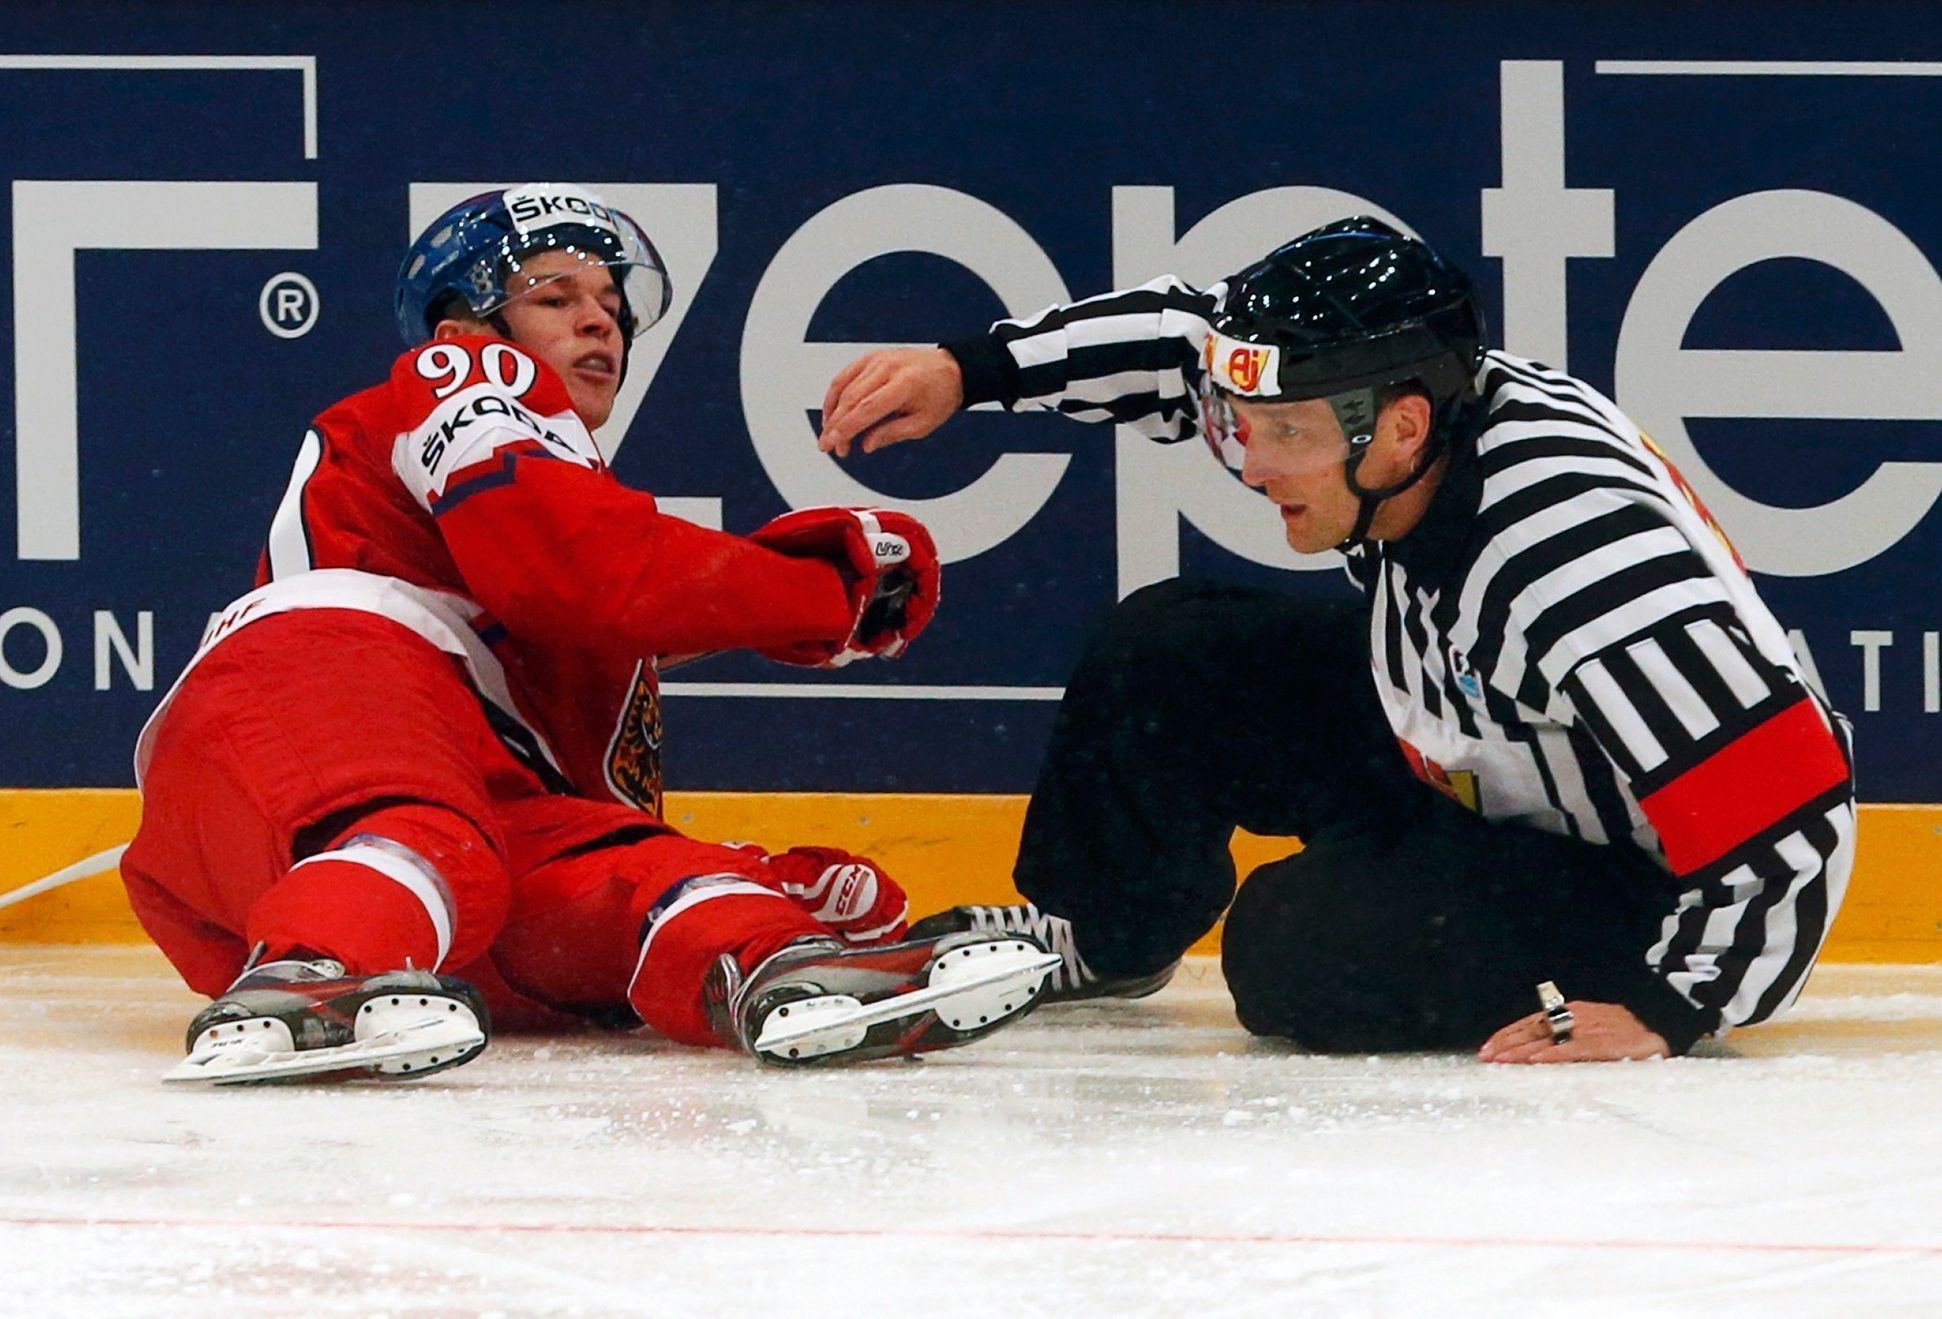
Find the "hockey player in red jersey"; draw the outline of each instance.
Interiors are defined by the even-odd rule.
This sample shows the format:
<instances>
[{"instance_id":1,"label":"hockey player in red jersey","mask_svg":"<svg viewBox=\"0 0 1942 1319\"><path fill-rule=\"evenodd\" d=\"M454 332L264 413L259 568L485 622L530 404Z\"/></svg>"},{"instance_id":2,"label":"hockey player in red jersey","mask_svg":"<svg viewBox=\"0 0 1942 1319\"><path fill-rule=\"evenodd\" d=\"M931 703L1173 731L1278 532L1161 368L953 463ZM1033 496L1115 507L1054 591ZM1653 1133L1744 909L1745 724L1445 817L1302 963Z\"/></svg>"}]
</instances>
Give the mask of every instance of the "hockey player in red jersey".
<instances>
[{"instance_id":1,"label":"hockey player in red jersey","mask_svg":"<svg viewBox=\"0 0 1942 1319\"><path fill-rule=\"evenodd\" d=\"M145 816L122 869L136 914L191 987L217 998L194 1022L177 1080L255 1080L347 1070L416 1075L470 1060L487 1041L487 1001L503 988L558 1009L789 1063L906 1054L967 1042L1019 1017L1037 998L1049 958L1027 938L903 941L907 905L898 886L868 860L831 849L711 845L682 837L660 820L658 658L750 646L785 662L826 666L902 652L935 610L939 572L932 540L916 520L890 510L800 509L743 538L681 521L612 477L591 432L609 417L634 337L663 315L672 297L660 259L636 223L578 188L538 184L475 197L439 217L413 245L398 276L397 311L407 350L385 382L327 409L306 433L250 592L224 611L142 735L136 756Z\"/></svg>"}]
</instances>

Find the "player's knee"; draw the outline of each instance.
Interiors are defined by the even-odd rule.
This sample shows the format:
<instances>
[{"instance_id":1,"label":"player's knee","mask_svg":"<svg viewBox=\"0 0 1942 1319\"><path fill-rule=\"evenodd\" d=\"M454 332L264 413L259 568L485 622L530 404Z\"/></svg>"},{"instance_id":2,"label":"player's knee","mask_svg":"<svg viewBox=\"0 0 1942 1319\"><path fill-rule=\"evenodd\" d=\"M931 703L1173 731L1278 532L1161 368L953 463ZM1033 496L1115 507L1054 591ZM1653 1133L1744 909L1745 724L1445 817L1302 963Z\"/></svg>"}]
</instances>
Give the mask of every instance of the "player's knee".
<instances>
[{"instance_id":1,"label":"player's knee","mask_svg":"<svg viewBox=\"0 0 1942 1319\"><path fill-rule=\"evenodd\" d=\"M1257 868L1240 887L1225 923L1221 963L1241 1025L1254 1035L1288 1039L1317 1052L1367 1051L1387 1047L1383 1029L1364 1029L1369 1008L1365 987L1382 979L1380 968L1367 965L1367 958L1378 951L1362 940L1360 924L1343 920L1344 878L1361 858L1359 847L1340 849L1324 846Z\"/></svg>"},{"instance_id":2,"label":"player's knee","mask_svg":"<svg viewBox=\"0 0 1942 1319\"><path fill-rule=\"evenodd\" d=\"M412 798L384 798L341 810L298 832L292 846L298 858L345 845L349 839L365 834L388 838L428 856L447 857L454 870L481 866L503 869L498 842L469 813L447 804Z\"/></svg>"},{"instance_id":3,"label":"player's knee","mask_svg":"<svg viewBox=\"0 0 1942 1319\"><path fill-rule=\"evenodd\" d=\"M1114 615L1137 616L1144 612L1156 611L1164 612L1179 608L1184 602L1204 596L1210 588L1204 583L1188 578L1172 578L1136 589L1119 602L1114 611Z\"/></svg>"}]
</instances>

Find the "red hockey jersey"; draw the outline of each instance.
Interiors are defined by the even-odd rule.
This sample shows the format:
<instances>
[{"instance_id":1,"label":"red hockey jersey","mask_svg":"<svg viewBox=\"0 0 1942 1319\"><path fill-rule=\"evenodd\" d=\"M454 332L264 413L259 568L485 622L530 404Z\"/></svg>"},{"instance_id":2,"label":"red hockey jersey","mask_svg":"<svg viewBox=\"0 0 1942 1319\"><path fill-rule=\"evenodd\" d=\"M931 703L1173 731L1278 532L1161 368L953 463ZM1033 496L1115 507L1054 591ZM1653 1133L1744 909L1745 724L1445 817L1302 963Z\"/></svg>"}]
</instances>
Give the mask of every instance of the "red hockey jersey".
<instances>
[{"instance_id":1,"label":"red hockey jersey","mask_svg":"<svg viewBox=\"0 0 1942 1319\"><path fill-rule=\"evenodd\" d=\"M659 512L654 497L615 481L558 376L516 345L487 335L436 340L401 355L387 382L353 395L321 414L306 434L260 561L256 588L212 621L196 660L238 628L291 608L352 608L391 617L462 660L496 729L520 758L554 790L618 799L658 813L660 720L656 656L843 638L852 620L845 585L832 564L785 555ZM152 732L146 729L136 757L140 777Z\"/></svg>"}]
</instances>

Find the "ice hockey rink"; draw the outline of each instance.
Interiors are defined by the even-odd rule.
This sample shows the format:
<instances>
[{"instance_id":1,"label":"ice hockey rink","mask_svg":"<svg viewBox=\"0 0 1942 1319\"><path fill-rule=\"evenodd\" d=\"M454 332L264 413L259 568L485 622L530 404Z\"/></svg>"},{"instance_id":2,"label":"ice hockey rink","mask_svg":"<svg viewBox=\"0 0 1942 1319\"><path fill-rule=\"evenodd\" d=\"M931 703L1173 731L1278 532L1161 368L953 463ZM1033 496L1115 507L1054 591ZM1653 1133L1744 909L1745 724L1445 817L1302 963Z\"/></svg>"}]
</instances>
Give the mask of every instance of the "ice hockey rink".
<instances>
[{"instance_id":1,"label":"ice hockey rink","mask_svg":"<svg viewBox=\"0 0 1942 1319\"><path fill-rule=\"evenodd\" d=\"M1942 1314L1942 967L1825 966L1792 1016L1677 1061L1548 1068L1488 1067L1458 1056L1320 1058L1250 1039L1235 1024L1215 964L1198 959L1154 999L1052 1008L979 1045L915 1062L799 1072L619 1034L501 1037L478 1063L419 1083L209 1090L162 1086L195 1000L146 947L0 947L0 1122L4 1123L0 1312L9 1315L1057 1315Z\"/></svg>"}]
</instances>

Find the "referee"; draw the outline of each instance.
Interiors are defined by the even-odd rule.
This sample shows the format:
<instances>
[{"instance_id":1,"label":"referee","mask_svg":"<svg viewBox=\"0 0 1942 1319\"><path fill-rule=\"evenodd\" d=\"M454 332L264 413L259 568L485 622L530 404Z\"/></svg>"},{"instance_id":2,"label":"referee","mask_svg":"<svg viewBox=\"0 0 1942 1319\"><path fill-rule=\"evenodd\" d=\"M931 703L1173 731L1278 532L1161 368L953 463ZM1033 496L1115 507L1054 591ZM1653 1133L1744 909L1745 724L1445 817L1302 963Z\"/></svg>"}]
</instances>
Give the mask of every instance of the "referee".
<instances>
[{"instance_id":1,"label":"referee","mask_svg":"<svg viewBox=\"0 0 1942 1319\"><path fill-rule=\"evenodd\" d=\"M1665 1056L1781 1012L1796 998L1841 901L1853 859L1856 815L1844 724L1803 681L1798 660L1728 542L1664 454L1614 405L1580 381L1532 361L1490 350L1472 282L1422 243L1368 217L1318 228L1205 291L1172 277L1041 313L939 349L874 352L831 384L821 444L839 456L925 435L959 408L984 401L1132 425L1160 442L1200 436L1274 504L1296 551L1343 550L1361 600L1350 605L1177 579L1133 593L1108 617L1069 682L1029 810L1015 877L1024 905L955 908L918 927L1028 929L1066 955L1047 1000L1150 993L1226 909L1222 967L1245 1028L1329 1052L1479 1047L1488 1062L1556 1062ZM1304 850L1236 881L1227 846L1234 827L1302 838Z\"/></svg>"}]
</instances>

